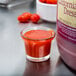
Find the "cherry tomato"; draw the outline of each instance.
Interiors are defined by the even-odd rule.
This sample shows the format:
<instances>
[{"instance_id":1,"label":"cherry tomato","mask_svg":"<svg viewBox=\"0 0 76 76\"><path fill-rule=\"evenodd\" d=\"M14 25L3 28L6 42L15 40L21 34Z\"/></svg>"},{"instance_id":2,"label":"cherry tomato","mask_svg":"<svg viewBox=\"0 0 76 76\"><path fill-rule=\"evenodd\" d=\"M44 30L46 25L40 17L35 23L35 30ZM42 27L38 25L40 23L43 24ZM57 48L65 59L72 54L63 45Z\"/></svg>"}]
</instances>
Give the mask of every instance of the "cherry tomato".
<instances>
[{"instance_id":1,"label":"cherry tomato","mask_svg":"<svg viewBox=\"0 0 76 76\"><path fill-rule=\"evenodd\" d=\"M40 2L45 3L47 1L45 0L39 0Z\"/></svg>"},{"instance_id":2,"label":"cherry tomato","mask_svg":"<svg viewBox=\"0 0 76 76\"><path fill-rule=\"evenodd\" d=\"M37 23L40 19L40 16L37 14L32 14L31 19L31 20L33 23Z\"/></svg>"},{"instance_id":3,"label":"cherry tomato","mask_svg":"<svg viewBox=\"0 0 76 76\"><path fill-rule=\"evenodd\" d=\"M30 20L29 19L31 18L32 14L28 12L24 12L26 13L21 14L26 17L26 19Z\"/></svg>"},{"instance_id":4,"label":"cherry tomato","mask_svg":"<svg viewBox=\"0 0 76 76\"><path fill-rule=\"evenodd\" d=\"M18 21L23 23L26 22L25 17L23 15L19 15L21 16L18 16Z\"/></svg>"},{"instance_id":5,"label":"cherry tomato","mask_svg":"<svg viewBox=\"0 0 76 76\"><path fill-rule=\"evenodd\" d=\"M46 3L51 4L57 4L57 0L46 0Z\"/></svg>"},{"instance_id":6,"label":"cherry tomato","mask_svg":"<svg viewBox=\"0 0 76 76\"><path fill-rule=\"evenodd\" d=\"M20 22L24 22L22 23L27 22L30 20L32 14L28 12L24 13L22 15L18 16L18 21Z\"/></svg>"}]
</instances>

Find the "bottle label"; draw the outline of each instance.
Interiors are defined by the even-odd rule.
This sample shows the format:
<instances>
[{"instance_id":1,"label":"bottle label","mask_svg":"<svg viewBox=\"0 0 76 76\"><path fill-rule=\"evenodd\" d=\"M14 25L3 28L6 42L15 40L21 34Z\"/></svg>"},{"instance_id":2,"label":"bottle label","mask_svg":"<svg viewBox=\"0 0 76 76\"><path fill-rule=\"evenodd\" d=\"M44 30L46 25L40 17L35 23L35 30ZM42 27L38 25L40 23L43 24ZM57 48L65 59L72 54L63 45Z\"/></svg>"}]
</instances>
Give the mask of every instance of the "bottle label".
<instances>
[{"instance_id":1,"label":"bottle label","mask_svg":"<svg viewBox=\"0 0 76 76\"><path fill-rule=\"evenodd\" d=\"M64 36L64 38L76 43L76 0L58 0L58 10L57 23L57 31L63 38Z\"/></svg>"}]
</instances>

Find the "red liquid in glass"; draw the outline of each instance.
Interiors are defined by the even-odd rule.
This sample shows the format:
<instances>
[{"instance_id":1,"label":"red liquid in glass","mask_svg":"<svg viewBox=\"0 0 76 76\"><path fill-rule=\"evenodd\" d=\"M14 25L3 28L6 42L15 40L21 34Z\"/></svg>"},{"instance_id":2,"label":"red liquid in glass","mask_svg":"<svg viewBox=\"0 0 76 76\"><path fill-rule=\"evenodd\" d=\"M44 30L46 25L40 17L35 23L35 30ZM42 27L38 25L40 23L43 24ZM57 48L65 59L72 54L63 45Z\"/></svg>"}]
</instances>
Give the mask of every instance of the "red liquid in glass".
<instances>
[{"instance_id":1,"label":"red liquid in glass","mask_svg":"<svg viewBox=\"0 0 76 76\"><path fill-rule=\"evenodd\" d=\"M50 52L51 42L53 38L51 38L52 34L50 31L42 30L33 30L29 31L25 33L24 32L24 37L25 37L27 38L23 38L25 43L26 53L27 55L33 57L37 58L44 57L50 54Z\"/></svg>"}]
</instances>

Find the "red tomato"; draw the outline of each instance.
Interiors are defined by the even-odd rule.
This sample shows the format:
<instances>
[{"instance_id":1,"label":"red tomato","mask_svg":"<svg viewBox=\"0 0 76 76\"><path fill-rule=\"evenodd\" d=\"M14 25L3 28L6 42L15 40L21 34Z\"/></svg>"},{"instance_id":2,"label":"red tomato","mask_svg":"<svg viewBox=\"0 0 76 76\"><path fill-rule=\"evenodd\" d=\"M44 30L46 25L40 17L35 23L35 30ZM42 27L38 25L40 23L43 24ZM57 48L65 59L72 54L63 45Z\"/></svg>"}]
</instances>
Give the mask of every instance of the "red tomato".
<instances>
[{"instance_id":1,"label":"red tomato","mask_svg":"<svg viewBox=\"0 0 76 76\"><path fill-rule=\"evenodd\" d=\"M36 23L40 20L40 16L37 14L32 14L31 19L32 22Z\"/></svg>"},{"instance_id":2,"label":"red tomato","mask_svg":"<svg viewBox=\"0 0 76 76\"><path fill-rule=\"evenodd\" d=\"M32 14L28 12L24 13L22 15L18 16L18 21L20 22L24 22L22 23L27 22L30 20Z\"/></svg>"},{"instance_id":3,"label":"red tomato","mask_svg":"<svg viewBox=\"0 0 76 76\"><path fill-rule=\"evenodd\" d=\"M19 15L21 16L18 16L18 21L23 23L26 22L25 17L23 15Z\"/></svg>"},{"instance_id":4,"label":"red tomato","mask_svg":"<svg viewBox=\"0 0 76 76\"><path fill-rule=\"evenodd\" d=\"M45 3L47 1L45 0L39 0L40 2Z\"/></svg>"},{"instance_id":5,"label":"red tomato","mask_svg":"<svg viewBox=\"0 0 76 76\"><path fill-rule=\"evenodd\" d=\"M57 0L46 0L46 3L51 4L57 4Z\"/></svg>"},{"instance_id":6,"label":"red tomato","mask_svg":"<svg viewBox=\"0 0 76 76\"><path fill-rule=\"evenodd\" d=\"M24 16L28 19L30 19L32 15L31 13L27 12L26 12L22 14Z\"/></svg>"}]
</instances>

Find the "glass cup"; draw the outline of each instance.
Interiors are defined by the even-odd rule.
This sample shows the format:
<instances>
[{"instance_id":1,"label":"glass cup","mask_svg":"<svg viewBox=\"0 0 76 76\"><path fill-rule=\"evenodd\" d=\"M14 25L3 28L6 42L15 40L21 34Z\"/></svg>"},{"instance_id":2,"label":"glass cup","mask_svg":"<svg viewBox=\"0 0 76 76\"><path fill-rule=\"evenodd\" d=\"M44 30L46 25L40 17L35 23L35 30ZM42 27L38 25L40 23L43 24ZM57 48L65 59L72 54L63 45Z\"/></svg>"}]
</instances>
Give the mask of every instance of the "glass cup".
<instances>
[{"instance_id":1,"label":"glass cup","mask_svg":"<svg viewBox=\"0 0 76 76\"><path fill-rule=\"evenodd\" d=\"M29 26L27 27L23 30L21 32L21 36L24 41L25 46L26 58L31 61L38 62L40 62L48 60L50 56L51 43L53 39L55 36L55 32L51 29L47 27L41 26ZM24 35L27 31L31 31L29 30L46 30L52 32L49 34L52 34L52 36L48 38L44 39L32 39L24 36Z\"/></svg>"}]
</instances>

